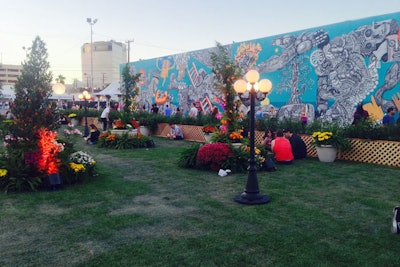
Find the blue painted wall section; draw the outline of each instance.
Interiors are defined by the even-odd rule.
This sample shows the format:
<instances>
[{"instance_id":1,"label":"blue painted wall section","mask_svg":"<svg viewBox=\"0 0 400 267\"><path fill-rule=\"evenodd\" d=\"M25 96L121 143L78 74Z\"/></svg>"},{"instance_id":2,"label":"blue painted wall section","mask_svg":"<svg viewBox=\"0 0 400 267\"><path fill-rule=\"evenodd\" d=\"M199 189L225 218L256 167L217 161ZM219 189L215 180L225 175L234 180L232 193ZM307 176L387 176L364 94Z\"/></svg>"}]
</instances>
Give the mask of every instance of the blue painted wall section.
<instances>
[{"instance_id":1,"label":"blue painted wall section","mask_svg":"<svg viewBox=\"0 0 400 267\"><path fill-rule=\"evenodd\" d=\"M399 108L400 102L400 50L399 46L400 34L399 28L400 12L385 15L340 23L232 44L225 46L231 54L231 58L241 67L244 73L250 69L258 69L261 77L270 79L273 84L273 90L265 100L259 104L265 113L273 106L279 118L299 118L302 111L306 113L309 121L319 118L330 121L335 120L348 123L352 121L357 102L363 102L365 109L379 121L390 106ZM193 102L197 102L205 112L210 112L215 105L222 110L222 96L218 90L214 88L214 79L211 71L210 52L218 52L217 47L129 63L132 73L143 73L140 82L140 94L136 100L148 110L153 102L162 108L168 104L174 111L178 106L183 113L187 113Z\"/></svg>"}]
</instances>

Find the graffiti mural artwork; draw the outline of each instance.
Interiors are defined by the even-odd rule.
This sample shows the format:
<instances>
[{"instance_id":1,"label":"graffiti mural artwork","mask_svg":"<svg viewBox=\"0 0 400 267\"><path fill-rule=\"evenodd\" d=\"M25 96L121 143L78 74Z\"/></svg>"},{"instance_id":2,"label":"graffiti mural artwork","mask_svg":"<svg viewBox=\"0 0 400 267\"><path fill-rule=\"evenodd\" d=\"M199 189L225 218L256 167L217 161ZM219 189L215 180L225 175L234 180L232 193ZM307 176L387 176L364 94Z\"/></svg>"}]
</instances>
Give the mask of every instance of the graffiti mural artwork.
<instances>
[{"instance_id":1,"label":"graffiti mural artwork","mask_svg":"<svg viewBox=\"0 0 400 267\"><path fill-rule=\"evenodd\" d=\"M351 123L357 102L363 102L364 107L375 120L380 121L388 107L400 108L400 27L399 29L400 13L394 13L379 16L318 27L301 31L225 45L232 60L245 73L250 69L259 70L261 78L267 78L273 82L273 90L265 101L258 103L266 116L271 108L275 109L277 118L300 118L302 113L311 121L317 118L344 123ZM185 115L193 103L199 103L202 113L209 113L215 107L223 111L223 97L218 89L214 88L214 78L209 54L217 52L216 47L212 48L129 63L132 73L141 72L140 95L137 99L140 103L140 107L157 103L162 110L164 105L169 105L174 111L178 106Z\"/></svg>"}]
</instances>

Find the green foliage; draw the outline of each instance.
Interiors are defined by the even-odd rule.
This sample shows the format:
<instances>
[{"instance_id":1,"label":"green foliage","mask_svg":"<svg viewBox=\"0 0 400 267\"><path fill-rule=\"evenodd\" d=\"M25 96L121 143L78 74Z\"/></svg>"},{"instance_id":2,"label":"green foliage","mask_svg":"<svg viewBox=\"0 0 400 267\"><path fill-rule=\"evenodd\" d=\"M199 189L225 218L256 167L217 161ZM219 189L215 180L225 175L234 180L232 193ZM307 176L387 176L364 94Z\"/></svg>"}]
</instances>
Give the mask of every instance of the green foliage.
<instances>
[{"instance_id":1,"label":"green foliage","mask_svg":"<svg viewBox=\"0 0 400 267\"><path fill-rule=\"evenodd\" d=\"M212 52L210 56L211 63L212 67L212 71L215 76L215 87L223 94L225 102L225 110L223 116L223 118L227 120L227 131L232 132L238 129L237 125L238 113L235 107L235 101L236 93L233 87L234 82L242 76L239 66L236 65L234 61L231 60L230 55L228 48L223 46L219 43L217 43L217 52Z\"/></svg>"},{"instance_id":2,"label":"green foliage","mask_svg":"<svg viewBox=\"0 0 400 267\"><path fill-rule=\"evenodd\" d=\"M141 73L133 74L132 74L130 69L128 63L127 63L122 71L122 75L123 83L122 89L124 106L123 109L126 114L130 114L133 109L132 104L134 99L137 95L139 91L139 89L136 85L139 81L139 80Z\"/></svg>"},{"instance_id":3,"label":"green foliage","mask_svg":"<svg viewBox=\"0 0 400 267\"><path fill-rule=\"evenodd\" d=\"M51 87L52 75L49 69L50 65L47 60L48 55L45 43L37 36L31 45L31 52L27 55L27 59L22 64L22 73L15 85L15 98L10 107L14 116L13 123L8 124L8 132L11 136L5 140L7 153L2 159L3 163L8 171L7 176L2 178L1 189L7 191L17 191L36 190L45 179L46 175L38 171L36 164L32 164L26 163L25 158L27 154L38 150L38 132L42 127L51 131L58 129L58 119L59 115L56 108L56 104L48 99L52 92Z\"/></svg>"},{"instance_id":4,"label":"green foliage","mask_svg":"<svg viewBox=\"0 0 400 267\"><path fill-rule=\"evenodd\" d=\"M374 140L383 140L400 141L400 125L396 125L392 126L392 125L385 127L372 121L363 120L354 125L348 125L343 128L344 135L353 138L358 138Z\"/></svg>"},{"instance_id":5,"label":"green foliage","mask_svg":"<svg viewBox=\"0 0 400 267\"><path fill-rule=\"evenodd\" d=\"M151 138L148 136L141 135L140 137L131 135L127 132L120 135L114 134L108 132L100 135L98 146L100 147L116 149L124 149L143 148L147 147L147 143Z\"/></svg>"},{"instance_id":6,"label":"green foliage","mask_svg":"<svg viewBox=\"0 0 400 267\"><path fill-rule=\"evenodd\" d=\"M76 117L75 117L78 121L84 118L85 116L85 110L83 107L82 109L74 110L70 109L64 110L59 110L59 113L65 115L70 121L69 115L72 114L76 114ZM88 109L87 110L87 116L90 117L95 117L100 118L101 112L96 109L90 108ZM111 114L111 111L110 112Z\"/></svg>"},{"instance_id":7,"label":"green foliage","mask_svg":"<svg viewBox=\"0 0 400 267\"><path fill-rule=\"evenodd\" d=\"M202 144L198 143L193 143L191 146L182 150L179 156L178 162L178 166L184 168L196 168L197 164L197 153Z\"/></svg>"},{"instance_id":8,"label":"green foliage","mask_svg":"<svg viewBox=\"0 0 400 267\"><path fill-rule=\"evenodd\" d=\"M22 137L31 142L34 147L36 143L38 130L42 127L51 130L57 129L58 125L57 122L58 115L55 103L48 100L51 93L52 74L49 70L50 65L47 60L48 56L45 43L38 37L33 42L31 51L28 55L27 61L22 63L22 73L15 85L15 98L11 106L11 111L14 116L14 123L10 127L10 133L15 137Z\"/></svg>"}]
</instances>

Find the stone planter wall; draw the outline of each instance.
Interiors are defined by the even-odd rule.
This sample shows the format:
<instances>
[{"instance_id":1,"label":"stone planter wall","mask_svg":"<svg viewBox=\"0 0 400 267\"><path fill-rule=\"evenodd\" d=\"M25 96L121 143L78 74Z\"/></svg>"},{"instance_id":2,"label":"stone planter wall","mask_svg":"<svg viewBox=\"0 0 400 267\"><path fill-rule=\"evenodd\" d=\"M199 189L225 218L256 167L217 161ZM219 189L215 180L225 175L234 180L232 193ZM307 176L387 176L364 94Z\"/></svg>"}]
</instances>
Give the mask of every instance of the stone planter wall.
<instances>
[{"instance_id":1,"label":"stone planter wall","mask_svg":"<svg viewBox=\"0 0 400 267\"><path fill-rule=\"evenodd\" d=\"M102 129L102 125L98 118L96 117L88 117L87 119L88 125L92 124L96 125L97 128L101 130ZM83 117L79 122L79 126L85 126L85 117Z\"/></svg>"},{"instance_id":2,"label":"stone planter wall","mask_svg":"<svg viewBox=\"0 0 400 267\"><path fill-rule=\"evenodd\" d=\"M351 139L352 149L348 151L339 151L337 158L339 160L343 160L376 164L398 167L400 167L400 142L397 142L382 140ZM183 132L186 140L200 142L206 142L202 130L203 126L183 125L179 125ZM312 143L313 139L311 135L300 135L307 147L307 157L317 157L317 152L315 147ZM158 130L152 135L165 137L170 130L169 124L165 123L158 124ZM264 133L263 131L255 131L255 143L260 145Z\"/></svg>"}]
</instances>

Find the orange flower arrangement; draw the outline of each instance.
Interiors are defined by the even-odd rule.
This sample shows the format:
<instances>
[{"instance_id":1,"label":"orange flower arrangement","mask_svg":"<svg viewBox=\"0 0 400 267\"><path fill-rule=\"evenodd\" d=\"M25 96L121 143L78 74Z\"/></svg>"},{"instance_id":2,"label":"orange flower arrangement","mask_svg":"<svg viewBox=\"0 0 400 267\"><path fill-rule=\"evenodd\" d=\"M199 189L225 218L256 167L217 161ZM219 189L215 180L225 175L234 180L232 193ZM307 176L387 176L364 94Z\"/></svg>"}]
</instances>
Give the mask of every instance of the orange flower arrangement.
<instances>
[{"instance_id":1,"label":"orange flower arrangement","mask_svg":"<svg viewBox=\"0 0 400 267\"><path fill-rule=\"evenodd\" d=\"M140 127L140 125L138 121L134 120L132 120L131 123L132 126L136 129Z\"/></svg>"},{"instance_id":2,"label":"orange flower arrangement","mask_svg":"<svg viewBox=\"0 0 400 267\"><path fill-rule=\"evenodd\" d=\"M202 129L203 132L206 133L212 133L216 131L216 128L214 126L208 125L209 126L204 126Z\"/></svg>"},{"instance_id":3,"label":"orange flower arrangement","mask_svg":"<svg viewBox=\"0 0 400 267\"><path fill-rule=\"evenodd\" d=\"M106 136L106 139L109 140L115 140L116 138L116 134L110 134Z\"/></svg>"},{"instance_id":4,"label":"orange flower arrangement","mask_svg":"<svg viewBox=\"0 0 400 267\"><path fill-rule=\"evenodd\" d=\"M116 121L115 121L114 125L115 129L124 129L126 128L126 124L121 121L123 120L118 120Z\"/></svg>"},{"instance_id":5,"label":"orange flower arrangement","mask_svg":"<svg viewBox=\"0 0 400 267\"><path fill-rule=\"evenodd\" d=\"M241 141L239 140L243 138L243 137L241 133L244 131L242 130L237 130L239 131L231 132L229 135L229 139L230 139L234 141Z\"/></svg>"}]
</instances>

